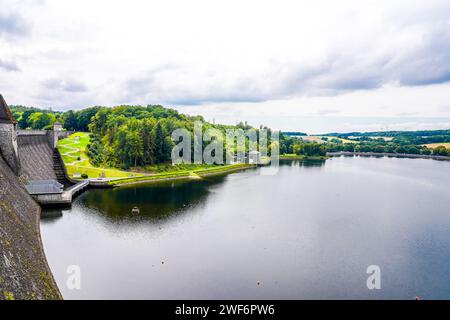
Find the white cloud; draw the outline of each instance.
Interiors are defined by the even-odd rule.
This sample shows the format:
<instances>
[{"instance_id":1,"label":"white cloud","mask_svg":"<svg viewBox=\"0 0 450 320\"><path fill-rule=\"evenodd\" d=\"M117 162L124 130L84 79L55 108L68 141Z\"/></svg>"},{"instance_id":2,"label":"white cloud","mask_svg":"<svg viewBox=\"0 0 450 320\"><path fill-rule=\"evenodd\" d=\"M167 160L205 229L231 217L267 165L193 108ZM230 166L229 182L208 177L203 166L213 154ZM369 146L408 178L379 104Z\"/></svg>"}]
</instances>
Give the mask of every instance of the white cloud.
<instances>
[{"instance_id":1,"label":"white cloud","mask_svg":"<svg viewBox=\"0 0 450 320\"><path fill-rule=\"evenodd\" d=\"M293 128L293 118L304 116L334 117L338 116L435 117L450 116L447 93L450 75L450 2L443 0L419 1L390 0L380 1L365 0L325 1L210 1L206 0L126 1L49 0L40 2L3 0L9 3L0 18L0 61L14 61L22 72L0 72L0 84L9 103L31 104L64 109L89 105L113 105L121 103L157 103L174 105L183 110L192 111L227 121L235 117L258 117L262 116L286 118L275 125Z\"/></svg>"}]
</instances>

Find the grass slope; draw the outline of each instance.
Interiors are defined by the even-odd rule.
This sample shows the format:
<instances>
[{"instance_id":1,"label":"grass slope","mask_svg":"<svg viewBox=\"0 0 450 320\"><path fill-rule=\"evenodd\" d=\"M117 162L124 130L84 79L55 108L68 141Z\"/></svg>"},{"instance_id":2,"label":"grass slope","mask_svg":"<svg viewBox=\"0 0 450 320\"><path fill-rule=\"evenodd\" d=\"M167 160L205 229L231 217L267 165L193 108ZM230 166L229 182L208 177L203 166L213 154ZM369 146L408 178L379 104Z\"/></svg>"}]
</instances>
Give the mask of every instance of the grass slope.
<instances>
[{"instance_id":1,"label":"grass slope","mask_svg":"<svg viewBox=\"0 0 450 320\"><path fill-rule=\"evenodd\" d=\"M88 133L78 132L65 139L58 141L58 149L60 152L70 177L73 177L74 173L87 174L89 178L99 178L104 171L106 178L123 178L137 176L142 176L142 174L129 172L117 169L96 167L92 166L86 153L86 148L90 139Z\"/></svg>"}]
</instances>

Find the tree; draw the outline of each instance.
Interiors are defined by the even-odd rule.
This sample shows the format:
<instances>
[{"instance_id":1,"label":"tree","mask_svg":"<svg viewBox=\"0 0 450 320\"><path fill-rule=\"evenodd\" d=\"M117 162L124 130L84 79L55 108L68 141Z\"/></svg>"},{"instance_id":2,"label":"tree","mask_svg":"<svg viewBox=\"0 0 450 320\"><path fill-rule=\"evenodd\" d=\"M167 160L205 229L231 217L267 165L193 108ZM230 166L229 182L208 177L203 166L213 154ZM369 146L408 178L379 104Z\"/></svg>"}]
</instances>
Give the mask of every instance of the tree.
<instances>
[{"instance_id":1,"label":"tree","mask_svg":"<svg viewBox=\"0 0 450 320\"><path fill-rule=\"evenodd\" d=\"M130 160L130 164L134 162L134 167L137 167L139 161L140 163L144 154L144 149L143 142L141 137L137 131L131 131L133 132L129 132L126 136L125 151L127 155Z\"/></svg>"},{"instance_id":2,"label":"tree","mask_svg":"<svg viewBox=\"0 0 450 320\"><path fill-rule=\"evenodd\" d=\"M168 139L166 139L166 135L160 121L159 120L152 134L154 143L154 148L153 153L155 158L155 162L158 163L163 163L169 161L170 159L171 153L170 155L171 148Z\"/></svg>"},{"instance_id":3,"label":"tree","mask_svg":"<svg viewBox=\"0 0 450 320\"><path fill-rule=\"evenodd\" d=\"M96 135L92 135L91 138L91 143L87 145L87 154L93 166L100 166L104 161L104 147L100 140L100 138Z\"/></svg>"},{"instance_id":4,"label":"tree","mask_svg":"<svg viewBox=\"0 0 450 320\"><path fill-rule=\"evenodd\" d=\"M55 122L56 118L54 114L48 113L37 112L35 113L34 113L29 117L27 122L32 129L39 129L39 130L47 128L53 124Z\"/></svg>"},{"instance_id":5,"label":"tree","mask_svg":"<svg viewBox=\"0 0 450 320\"><path fill-rule=\"evenodd\" d=\"M78 129L77 117L76 117L75 113L71 110L67 111L69 112L64 113L63 118L64 128L70 131L77 131Z\"/></svg>"},{"instance_id":6,"label":"tree","mask_svg":"<svg viewBox=\"0 0 450 320\"><path fill-rule=\"evenodd\" d=\"M28 128L29 127L28 120L30 116L35 112L31 110L27 110L23 112L21 117L18 123L19 128L24 129Z\"/></svg>"},{"instance_id":7,"label":"tree","mask_svg":"<svg viewBox=\"0 0 450 320\"><path fill-rule=\"evenodd\" d=\"M448 149L446 147L441 145L442 146L439 146L435 148L434 147L433 153L434 155L447 156L450 154Z\"/></svg>"}]
</instances>

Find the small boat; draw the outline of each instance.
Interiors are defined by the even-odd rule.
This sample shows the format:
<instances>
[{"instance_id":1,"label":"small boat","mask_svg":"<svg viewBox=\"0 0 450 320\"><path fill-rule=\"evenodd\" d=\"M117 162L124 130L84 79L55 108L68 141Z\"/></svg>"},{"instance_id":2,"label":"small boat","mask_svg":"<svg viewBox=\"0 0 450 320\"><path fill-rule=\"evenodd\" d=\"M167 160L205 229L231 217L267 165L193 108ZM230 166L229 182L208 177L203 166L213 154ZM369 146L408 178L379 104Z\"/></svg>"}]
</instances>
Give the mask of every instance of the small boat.
<instances>
[{"instance_id":1,"label":"small boat","mask_svg":"<svg viewBox=\"0 0 450 320\"><path fill-rule=\"evenodd\" d=\"M136 214L136 215L140 213L140 209L138 207L134 207L132 210L132 214Z\"/></svg>"}]
</instances>

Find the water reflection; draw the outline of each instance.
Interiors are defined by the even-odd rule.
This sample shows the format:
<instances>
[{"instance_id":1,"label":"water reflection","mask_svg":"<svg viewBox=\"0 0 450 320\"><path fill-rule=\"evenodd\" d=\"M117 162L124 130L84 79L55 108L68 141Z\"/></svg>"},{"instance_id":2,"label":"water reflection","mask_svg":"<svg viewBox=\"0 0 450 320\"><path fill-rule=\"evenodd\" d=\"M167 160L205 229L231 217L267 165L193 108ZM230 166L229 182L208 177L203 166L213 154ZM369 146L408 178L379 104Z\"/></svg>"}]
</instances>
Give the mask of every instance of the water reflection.
<instances>
[{"instance_id":1,"label":"water reflection","mask_svg":"<svg viewBox=\"0 0 450 320\"><path fill-rule=\"evenodd\" d=\"M112 189L95 189L80 197L80 205L97 210L100 214L106 218L117 222L124 219L133 221L150 220L159 220L166 219L175 214L180 214L193 207L201 205L209 195L211 187L224 182L225 176L217 176L198 181L170 181L154 184L143 184ZM132 209L136 207L140 210L138 215L132 213Z\"/></svg>"},{"instance_id":2,"label":"water reflection","mask_svg":"<svg viewBox=\"0 0 450 320\"><path fill-rule=\"evenodd\" d=\"M323 159L316 159L312 158L314 159L309 159L289 160L280 160L279 163L280 167L284 167L282 166L289 167L321 167L325 166L327 160Z\"/></svg>"},{"instance_id":3,"label":"water reflection","mask_svg":"<svg viewBox=\"0 0 450 320\"><path fill-rule=\"evenodd\" d=\"M41 212L41 219L44 219L48 221L54 220L59 218L63 216L63 209L59 208L54 208L46 207L48 208L44 208Z\"/></svg>"}]
</instances>

